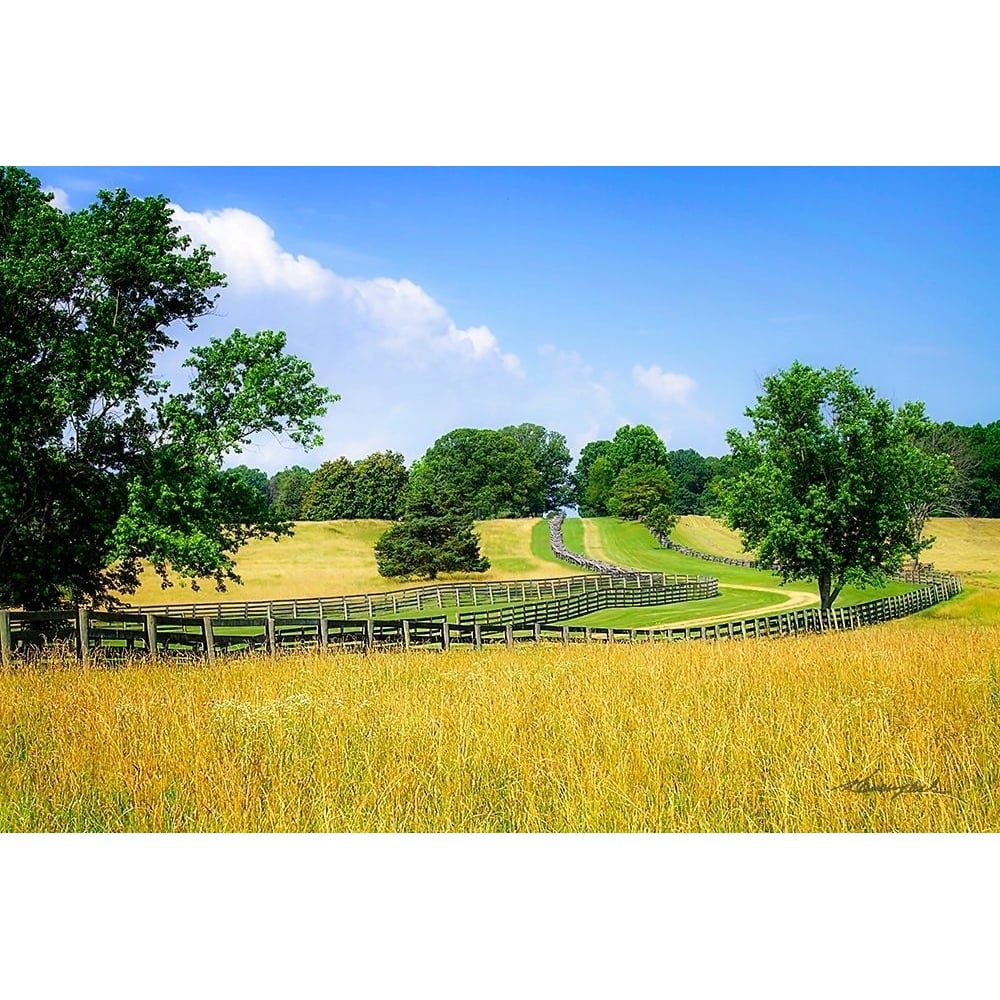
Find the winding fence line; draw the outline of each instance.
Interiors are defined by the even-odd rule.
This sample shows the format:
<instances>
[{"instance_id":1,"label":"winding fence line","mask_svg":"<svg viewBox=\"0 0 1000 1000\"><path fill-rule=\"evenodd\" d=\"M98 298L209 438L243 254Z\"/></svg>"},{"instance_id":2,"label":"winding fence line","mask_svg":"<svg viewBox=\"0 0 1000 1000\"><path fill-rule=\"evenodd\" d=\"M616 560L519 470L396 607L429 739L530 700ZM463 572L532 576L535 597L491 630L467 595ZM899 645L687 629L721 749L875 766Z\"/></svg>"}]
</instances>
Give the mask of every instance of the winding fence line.
<instances>
[{"instance_id":1,"label":"winding fence line","mask_svg":"<svg viewBox=\"0 0 1000 1000\"><path fill-rule=\"evenodd\" d=\"M358 618L394 615L433 608L440 609L553 599L618 587L639 586L663 586L669 578L660 572L628 571L613 566L614 572L597 570L595 575L580 575L527 580L483 583L466 582L426 585L370 594L249 602L210 602L183 604L146 605L128 610L164 615L210 616L220 618L238 616L248 617L255 616L314 617L339 615L344 618Z\"/></svg>"},{"instance_id":2,"label":"winding fence line","mask_svg":"<svg viewBox=\"0 0 1000 1000\"><path fill-rule=\"evenodd\" d=\"M568 624L575 618L611 607L656 606L719 595L719 580L710 576L675 576L624 569L566 551L562 536L562 515L555 516L550 524L553 553L591 571L593 575L481 584L469 583L433 585L375 594L268 602L236 602L156 606L104 612L86 608L28 612L0 610L0 657L5 668L22 659L63 651L86 662L136 656L205 657L212 663L219 654L259 650L271 653L292 648L344 649L481 647L488 643L606 641L646 642L769 637L863 627L910 615L954 596L962 590L961 578L922 566L908 578L922 585L917 591L826 611L808 608L713 624L654 628L606 628ZM424 609L469 608L450 623L445 613L423 615ZM413 617L397 617L400 613L417 612Z\"/></svg>"}]
</instances>

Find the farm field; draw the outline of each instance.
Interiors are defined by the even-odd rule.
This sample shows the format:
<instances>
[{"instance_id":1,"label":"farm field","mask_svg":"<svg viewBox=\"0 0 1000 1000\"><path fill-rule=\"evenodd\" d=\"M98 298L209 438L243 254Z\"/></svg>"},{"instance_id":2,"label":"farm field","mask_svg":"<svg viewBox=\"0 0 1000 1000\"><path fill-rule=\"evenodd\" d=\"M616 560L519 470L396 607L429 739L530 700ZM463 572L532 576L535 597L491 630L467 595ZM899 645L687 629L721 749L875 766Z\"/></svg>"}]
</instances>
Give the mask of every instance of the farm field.
<instances>
[{"instance_id":1,"label":"farm field","mask_svg":"<svg viewBox=\"0 0 1000 1000\"><path fill-rule=\"evenodd\" d=\"M164 590L154 573L147 571L137 592L124 598L130 605L143 605L221 600L258 601L382 592L406 585L380 577L372 550L377 539L388 527L390 522L367 520L296 523L294 536L278 540L254 540L240 553L237 570L244 582L240 585L230 585L222 596L210 584L195 592L188 586L176 585ZM533 579L579 574L581 570L555 558L550 551L548 525L540 519L482 521L476 524L482 551L491 561L491 570L484 574L442 574L441 581Z\"/></svg>"},{"instance_id":2,"label":"farm field","mask_svg":"<svg viewBox=\"0 0 1000 1000\"><path fill-rule=\"evenodd\" d=\"M750 568L710 562L661 547L644 526L637 522L625 522L613 517L579 519L567 519L564 523L564 538L571 537L574 550L613 564L668 573L716 576L720 582L720 597L700 602L697 609L690 605L672 608L598 612L576 623L615 627L653 627L680 623L705 624L819 605L815 585L805 582L791 582L782 586L778 575ZM701 552L745 559L737 536L708 517L681 517L674 539L686 538L697 542ZM885 587L864 589L846 586L835 603L840 607L880 597L908 592L914 588L909 584L890 582Z\"/></svg>"},{"instance_id":3,"label":"farm field","mask_svg":"<svg viewBox=\"0 0 1000 1000\"><path fill-rule=\"evenodd\" d=\"M0 831L256 831L987 832L1000 832L1000 585L1000 533L993 524L936 523L935 563L983 581L947 603L891 624L851 632L741 641L501 646L445 652L295 653L229 659L216 665L141 661L106 670L53 659L0 672ZM714 614L724 600L772 600L769 591L734 592L768 580L768 574L692 559L645 542L631 524L577 521L578 541L619 562L675 572L712 573L727 582ZM537 551L549 528L542 521L496 525L497 562L536 566L542 576L556 574ZM708 617L708 610L668 608L621 612L693 615Z\"/></svg>"}]
</instances>

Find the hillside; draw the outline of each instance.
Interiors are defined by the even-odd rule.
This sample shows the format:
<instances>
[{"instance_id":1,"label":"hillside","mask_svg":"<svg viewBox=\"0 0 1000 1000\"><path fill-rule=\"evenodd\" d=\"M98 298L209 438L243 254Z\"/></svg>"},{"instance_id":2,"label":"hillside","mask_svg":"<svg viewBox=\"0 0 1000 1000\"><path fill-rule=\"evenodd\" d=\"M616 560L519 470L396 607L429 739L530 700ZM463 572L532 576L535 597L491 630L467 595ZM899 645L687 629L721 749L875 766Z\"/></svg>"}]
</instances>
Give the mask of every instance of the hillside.
<instances>
[{"instance_id":1,"label":"hillside","mask_svg":"<svg viewBox=\"0 0 1000 1000\"><path fill-rule=\"evenodd\" d=\"M375 541L390 526L388 522L372 520L297 522L293 537L278 540L254 540L239 555L237 570L244 584L230 587L221 596L208 581L195 593L189 586L177 585L163 590L154 573L146 571L140 590L126 598L133 605L222 600L258 600L326 596L385 591L405 585L379 576L373 552ZM481 540L481 550L490 560L492 569L484 574L444 574L443 580L473 579L482 581L563 576L581 572L577 568L554 559L548 546L548 525L539 519L482 521L475 526Z\"/></svg>"}]
</instances>

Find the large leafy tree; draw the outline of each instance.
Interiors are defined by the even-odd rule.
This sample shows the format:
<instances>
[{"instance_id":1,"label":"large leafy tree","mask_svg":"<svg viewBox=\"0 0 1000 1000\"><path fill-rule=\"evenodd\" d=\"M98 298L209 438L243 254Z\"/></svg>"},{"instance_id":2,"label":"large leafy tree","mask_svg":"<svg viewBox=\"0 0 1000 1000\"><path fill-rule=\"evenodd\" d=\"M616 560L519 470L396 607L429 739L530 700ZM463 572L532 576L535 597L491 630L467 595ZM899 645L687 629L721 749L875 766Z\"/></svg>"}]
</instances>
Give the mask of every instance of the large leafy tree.
<instances>
[{"instance_id":1,"label":"large leafy tree","mask_svg":"<svg viewBox=\"0 0 1000 1000\"><path fill-rule=\"evenodd\" d=\"M210 576L220 586L236 578L233 555L247 539L288 530L270 514L267 499L248 478L223 470L223 458L238 452L259 431L283 432L307 448L319 441L317 420L336 397L314 384L311 366L285 354L283 333L234 334L193 349L186 365L192 375L186 391L174 393L153 374L160 354L178 345L166 331L175 323L194 330L198 318L211 311L225 277L211 268L209 250L192 245L176 226L165 197L134 199L126 191L102 192L90 208L66 214L55 209L36 178L17 168L0 168L0 416L6 433L0 456L0 604L40 607L66 602L109 601L113 592L135 589L143 560L149 560L166 582L169 569L193 582Z\"/></svg>"},{"instance_id":2,"label":"large leafy tree","mask_svg":"<svg viewBox=\"0 0 1000 1000\"><path fill-rule=\"evenodd\" d=\"M412 500L433 505L442 503L453 509L460 507L474 519L515 518L541 514L545 508L545 485L543 479L517 439L507 431L460 428L443 435L410 470L409 495Z\"/></svg>"},{"instance_id":3,"label":"large leafy tree","mask_svg":"<svg viewBox=\"0 0 1000 1000\"><path fill-rule=\"evenodd\" d=\"M309 489L313 473L303 466L295 466L279 471L268 480L268 492L275 517L285 521L295 521L303 519L302 510L304 499Z\"/></svg>"},{"instance_id":4,"label":"large leafy tree","mask_svg":"<svg viewBox=\"0 0 1000 1000\"><path fill-rule=\"evenodd\" d=\"M640 424L635 426L625 425L616 430L609 453L616 475L621 473L629 465L649 465L667 468L669 464L668 452L664 443L657 433L647 425Z\"/></svg>"},{"instance_id":5,"label":"large leafy tree","mask_svg":"<svg viewBox=\"0 0 1000 1000\"><path fill-rule=\"evenodd\" d=\"M674 491L674 484L667 470L661 466L636 463L626 467L616 479L612 490L608 498L608 508L611 514L624 519L633 520L643 520L654 508L665 505L669 507Z\"/></svg>"},{"instance_id":6,"label":"large leafy tree","mask_svg":"<svg viewBox=\"0 0 1000 1000\"><path fill-rule=\"evenodd\" d=\"M705 514L705 492L713 473L712 460L704 457L692 449L678 449L668 453L668 470L676 487L672 503L674 508L678 514Z\"/></svg>"},{"instance_id":7,"label":"large leafy tree","mask_svg":"<svg viewBox=\"0 0 1000 1000\"><path fill-rule=\"evenodd\" d=\"M589 517L607 513L606 509L595 510L595 502L588 493L597 493L596 503L602 506L615 477L610 477L607 490L602 492L591 486L591 472L598 459L604 459L604 466L608 467L608 453L611 448L611 442L607 440L596 440L588 443L583 447L571 477L573 503L577 505L581 516Z\"/></svg>"},{"instance_id":8,"label":"large leafy tree","mask_svg":"<svg viewBox=\"0 0 1000 1000\"><path fill-rule=\"evenodd\" d=\"M357 507L357 516L362 518L395 520L401 516L409 478L404 456L399 452L385 451L374 453L355 463L355 492Z\"/></svg>"},{"instance_id":9,"label":"large leafy tree","mask_svg":"<svg viewBox=\"0 0 1000 1000\"><path fill-rule=\"evenodd\" d=\"M481 554L473 520L466 507L454 497L444 498L419 493L408 498L405 516L385 532L376 542L374 552L380 575L391 578L424 578L435 579L440 572L485 572L491 567L488 559Z\"/></svg>"},{"instance_id":10,"label":"large leafy tree","mask_svg":"<svg viewBox=\"0 0 1000 1000\"><path fill-rule=\"evenodd\" d=\"M303 519L316 521L325 520L352 519L357 517L356 478L354 463L345 457L340 458L322 463L312 476L308 491L303 500L301 514Z\"/></svg>"},{"instance_id":11,"label":"large leafy tree","mask_svg":"<svg viewBox=\"0 0 1000 1000\"><path fill-rule=\"evenodd\" d=\"M654 467L666 470L668 466L668 452L663 442L650 426L641 425L619 427L612 441L592 441L583 448L573 476L576 498L581 515L585 517L604 516L615 512L616 502L612 498L618 480L626 470L638 466L648 469Z\"/></svg>"},{"instance_id":12,"label":"large leafy tree","mask_svg":"<svg viewBox=\"0 0 1000 1000\"><path fill-rule=\"evenodd\" d=\"M573 496L569 470L572 459L565 436L533 423L523 423L518 425L502 428L502 432L509 434L519 443L524 453L541 478L544 492L543 508L529 512L536 515L556 510L572 502Z\"/></svg>"},{"instance_id":13,"label":"large leafy tree","mask_svg":"<svg viewBox=\"0 0 1000 1000\"><path fill-rule=\"evenodd\" d=\"M745 410L753 425L747 434L732 429L727 436L733 454L732 468L719 486L720 505L729 525L742 533L745 549L756 551L760 562L778 572L783 580L812 579L817 582L822 609L830 609L845 584L878 584L901 565L906 555L929 545L932 540L918 538L911 515L911 503L939 490L939 477L946 474L945 463L929 462L914 441L927 422L920 404L908 404L896 410L870 388L857 385L856 372L843 368L817 370L796 362L787 370L766 378L755 406Z\"/></svg>"}]
</instances>

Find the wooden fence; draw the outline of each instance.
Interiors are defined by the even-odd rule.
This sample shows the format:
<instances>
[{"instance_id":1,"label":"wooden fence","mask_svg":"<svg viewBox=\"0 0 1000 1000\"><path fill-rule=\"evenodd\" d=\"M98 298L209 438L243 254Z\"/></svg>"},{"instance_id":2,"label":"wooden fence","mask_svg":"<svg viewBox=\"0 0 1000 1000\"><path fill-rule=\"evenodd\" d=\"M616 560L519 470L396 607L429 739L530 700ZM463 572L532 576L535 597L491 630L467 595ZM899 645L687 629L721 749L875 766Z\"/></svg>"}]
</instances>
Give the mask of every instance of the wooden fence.
<instances>
[{"instance_id":1,"label":"wooden fence","mask_svg":"<svg viewBox=\"0 0 1000 1000\"><path fill-rule=\"evenodd\" d=\"M650 607L719 596L719 582L715 577L696 576L682 577L672 577L662 586L608 589L534 603L459 613L458 623L512 624L523 627L539 622L544 624L568 620L609 608Z\"/></svg>"},{"instance_id":2,"label":"wooden fence","mask_svg":"<svg viewBox=\"0 0 1000 1000\"><path fill-rule=\"evenodd\" d=\"M219 653L311 647L356 649L429 647L438 649L526 641L664 641L766 637L862 627L910 615L954 596L963 589L960 578L922 566L901 577L922 585L918 591L831 610L804 609L713 624L649 629L606 628L561 624L567 620L612 607L652 606L719 595L719 580L710 576L670 576L615 567L565 551L561 533L562 515L555 516L550 527L553 552L595 573L589 575L496 583L462 583L422 586L376 594L263 602L219 602L184 605L164 605L105 612L88 609L24 612L0 610L0 658L6 667L19 658L60 650L86 661L133 656L202 656L213 662ZM423 615L424 609L475 608L458 614L458 624L448 622L445 614ZM415 612L412 618L387 617Z\"/></svg>"},{"instance_id":3,"label":"wooden fence","mask_svg":"<svg viewBox=\"0 0 1000 1000\"><path fill-rule=\"evenodd\" d=\"M132 612L199 617L316 617L337 615L343 618L360 618L395 615L428 609L444 609L552 599L616 588L665 586L674 578L658 572L626 571L620 569L615 573L603 573L517 581L482 583L467 582L427 585L371 594L250 602L211 602L184 604L145 605L125 610Z\"/></svg>"},{"instance_id":4,"label":"wooden fence","mask_svg":"<svg viewBox=\"0 0 1000 1000\"><path fill-rule=\"evenodd\" d=\"M572 607L563 598L517 608L495 609L501 616L449 624L444 615L411 619L381 620L373 618L291 617L223 617L100 612L87 609L44 612L13 612L0 609L0 652L5 667L24 656L58 650L75 655L85 662L95 659L112 660L128 655L165 656L202 656L213 662L220 653L244 652L257 649L271 653L292 648L357 649L426 647L445 650L458 646L480 648L487 643L605 641L641 642L769 637L863 627L910 615L956 595L962 590L960 578L937 573L942 578L907 594L882 598L826 612L815 609L802 609L714 624L646 629L608 628L556 624L550 617L561 603L567 614L587 612L586 601L595 595L580 595L580 603ZM601 592L603 600L645 600L643 589L620 588Z\"/></svg>"}]
</instances>

